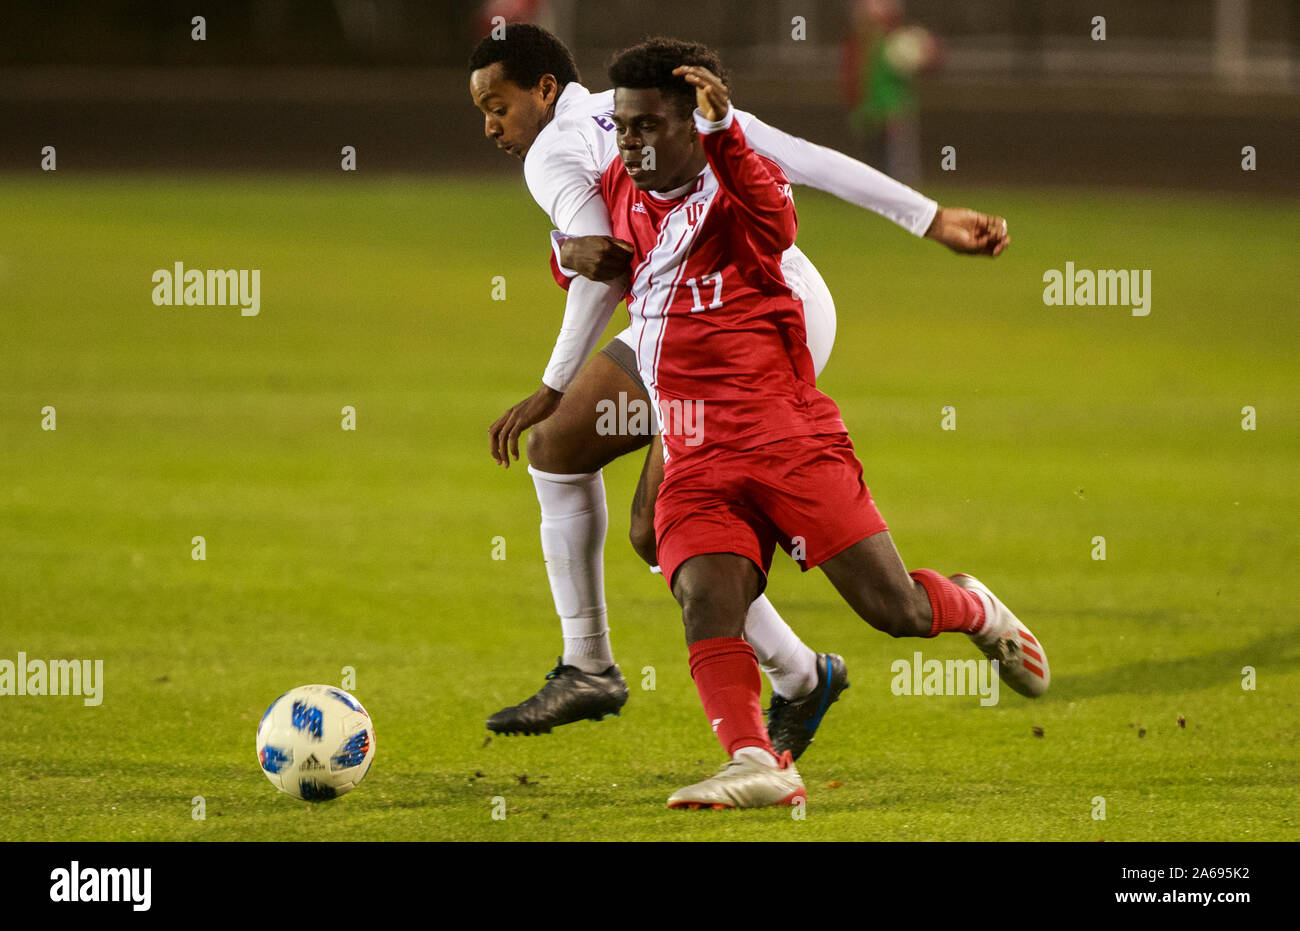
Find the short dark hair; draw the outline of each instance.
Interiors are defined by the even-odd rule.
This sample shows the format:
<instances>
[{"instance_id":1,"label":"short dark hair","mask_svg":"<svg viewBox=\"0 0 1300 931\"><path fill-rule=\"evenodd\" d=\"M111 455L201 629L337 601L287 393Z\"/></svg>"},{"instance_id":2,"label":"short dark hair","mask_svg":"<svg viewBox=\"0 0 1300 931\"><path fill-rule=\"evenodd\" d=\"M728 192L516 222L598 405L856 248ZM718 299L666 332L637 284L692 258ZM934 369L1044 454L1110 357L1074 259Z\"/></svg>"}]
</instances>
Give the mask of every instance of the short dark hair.
<instances>
[{"instance_id":1,"label":"short dark hair","mask_svg":"<svg viewBox=\"0 0 1300 931\"><path fill-rule=\"evenodd\" d=\"M702 66L717 75L729 89L729 78L716 51L702 44L661 36L648 38L639 44L619 52L609 64L608 75L613 86L640 89L656 88L665 97L673 100L687 117L696 108L696 89L682 77L673 75L673 69L683 65Z\"/></svg>"},{"instance_id":2,"label":"short dark hair","mask_svg":"<svg viewBox=\"0 0 1300 931\"><path fill-rule=\"evenodd\" d=\"M505 78L525 89L536 87L544 74L553 74L562 90L569 82L580 82L580 76L570 51L556 36L541 27L527 23L510 23L505 26L504 38L497 39L490 34L482 39L470 57L468 69L472 72L501 61Z\"/></svg>"}]
</instances>

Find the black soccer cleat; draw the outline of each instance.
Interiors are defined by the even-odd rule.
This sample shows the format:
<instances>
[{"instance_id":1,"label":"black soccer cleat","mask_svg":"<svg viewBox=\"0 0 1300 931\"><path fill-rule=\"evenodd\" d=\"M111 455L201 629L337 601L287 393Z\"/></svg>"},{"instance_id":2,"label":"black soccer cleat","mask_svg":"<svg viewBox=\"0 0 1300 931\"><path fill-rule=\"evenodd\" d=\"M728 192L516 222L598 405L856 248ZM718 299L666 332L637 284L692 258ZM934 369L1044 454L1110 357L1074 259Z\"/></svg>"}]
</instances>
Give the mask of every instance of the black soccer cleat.
<instances>
[{"instance_id":1,"label":"black soccer cleat","mask_svg":"<svg viewBox=\"0 0 1300 931\"><path fill-rule=\"evenodd\" d=\"M628 687L618 665L612 665L600 674L587 673L576 667L563 664L561 657L555 668L546 675L546 682L538 692L521 703L504 709L491 716L485 724L489 730L500 735L530 735L550 733L553 728L585 719L598 721L609 715L617 715L628 698Z\"/></svg>"},{"instance_id":2,"label":"black soccer cleat","mask_svg":"<svg viewBox=\"0 0 1300 931\"><path fill-rule=\"evenodd\" d=\"M777 756L787 750L796 761L811 743L828 708L849 685L845 663L839 655L824 653L817 656L818 684L808 695L793 701L774 694L767 715L768 733Z\"/></svg>"}]
</instances>

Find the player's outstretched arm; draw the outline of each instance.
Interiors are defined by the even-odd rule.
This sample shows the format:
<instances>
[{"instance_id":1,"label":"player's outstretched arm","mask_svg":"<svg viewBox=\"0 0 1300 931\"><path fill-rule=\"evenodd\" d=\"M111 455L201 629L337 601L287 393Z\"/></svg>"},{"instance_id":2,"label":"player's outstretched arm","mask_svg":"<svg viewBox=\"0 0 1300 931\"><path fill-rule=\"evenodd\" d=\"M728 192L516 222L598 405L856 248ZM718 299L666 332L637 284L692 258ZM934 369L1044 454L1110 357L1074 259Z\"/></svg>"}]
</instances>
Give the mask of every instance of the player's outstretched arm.
<instances>
[{"instance_id":1,"label":"player's outstretched arm","mask_svg":"<svg viewBox=\"0 0 1300 931\"><path fill-rule=\"evenodd\" d=\"M936 202L878 170L843 153L789 134L764 122L754 115L738 109L736 115L751 146L761 155L774 161L792 183L821 190L847 202L879 214L919 237L925 234L939 208Z\"/></svg>"},{"instance_id":2,"label":"player's outstretched arm","mask_svg":"<svg viewBox=\"0 0 1300 931\"><path fill-rule=\"evenodd\" d=\"M786 133L741 110L735 113L752 147L760 154L775 161L792 183L813 187L886 217L916 235L932 239L960 254L998 256L1010 243L1005 220L964 208L940 207L936 202L868 165L837 151Z\"/></svg>"}]
</instances>

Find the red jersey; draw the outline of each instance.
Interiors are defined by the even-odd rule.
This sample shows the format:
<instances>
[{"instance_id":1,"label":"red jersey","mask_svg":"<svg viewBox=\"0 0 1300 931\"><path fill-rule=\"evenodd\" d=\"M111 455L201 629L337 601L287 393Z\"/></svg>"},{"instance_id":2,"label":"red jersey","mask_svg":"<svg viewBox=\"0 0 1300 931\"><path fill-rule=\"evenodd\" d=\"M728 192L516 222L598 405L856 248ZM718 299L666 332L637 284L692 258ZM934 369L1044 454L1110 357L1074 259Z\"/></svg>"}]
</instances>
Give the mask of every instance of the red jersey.
<instances>
[{"instance_id":1,"label":"red jersey","mask_svg":"<svg viewBox=\"0 0 1300 931\"><path fill-rule=\"evenodd\" d=\"M701 458L721 450L748 449L793 436L847 433L837 405L815 387L814 363L807 347L802 303L783 279L781 254L794 243L797 222L788 182L776 164L754 153L731 109L720 124L709 124L698 111L695 116L709 166L674 198L638 190L618 158L602 173L600 189L611 215L613 235L633 244L632 273L627 301L640 373L658 413L667 463Z\"/></svg>"}]
</instances>

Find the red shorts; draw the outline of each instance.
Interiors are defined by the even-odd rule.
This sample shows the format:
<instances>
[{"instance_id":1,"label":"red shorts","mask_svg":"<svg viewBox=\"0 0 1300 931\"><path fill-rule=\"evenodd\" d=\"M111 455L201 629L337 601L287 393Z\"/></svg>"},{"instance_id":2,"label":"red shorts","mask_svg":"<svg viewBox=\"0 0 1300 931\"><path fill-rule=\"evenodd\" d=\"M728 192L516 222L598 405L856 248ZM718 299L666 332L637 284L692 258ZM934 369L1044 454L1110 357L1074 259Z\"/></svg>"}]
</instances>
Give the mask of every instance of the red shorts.
<instances>
[{"instance_id":1,"label":"red shorts","mask_svg":"<svg viewBox=\"0 0 1300 931\"><path fill-rule=\"evenodd\" d=\"M659 563L670 588L676 571L689 557L713 553L733 553L750 559L766 576L777 542L807 571L859 541L888 528L862 479L862 469L847 434L791 437L744 451L719 453L699 462L687 462L673 468L662 483L655 506L655 524Z\"/></svg>"}]
</instances>

